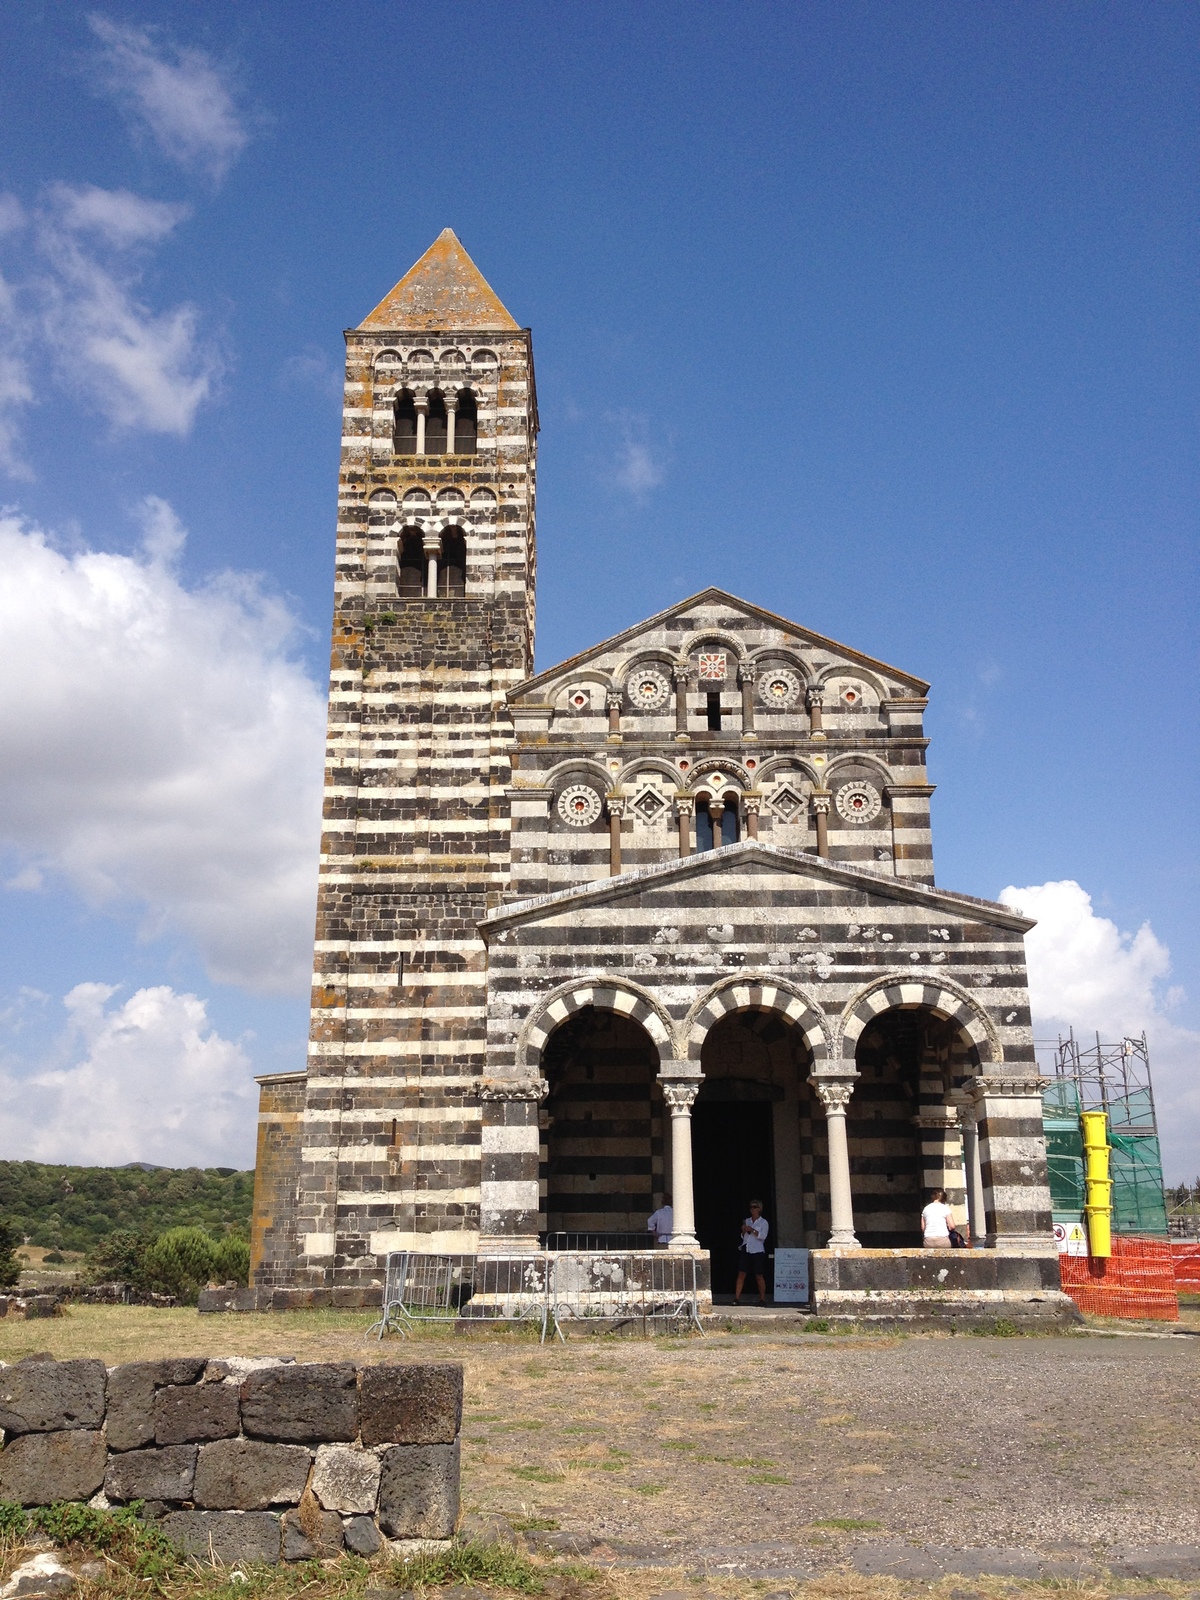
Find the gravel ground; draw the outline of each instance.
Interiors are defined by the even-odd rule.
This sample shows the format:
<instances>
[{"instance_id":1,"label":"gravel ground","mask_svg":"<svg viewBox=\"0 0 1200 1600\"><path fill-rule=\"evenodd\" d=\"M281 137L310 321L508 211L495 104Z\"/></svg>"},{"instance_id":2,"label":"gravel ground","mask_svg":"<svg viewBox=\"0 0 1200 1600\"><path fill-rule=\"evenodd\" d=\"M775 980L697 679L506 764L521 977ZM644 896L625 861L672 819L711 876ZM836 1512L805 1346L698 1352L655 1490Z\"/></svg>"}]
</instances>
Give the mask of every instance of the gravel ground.
<instances>
[{"instance_id":1,"label":"gravel ground","mask_svg":"<svg viewBox=\"0 0 1200 1600\"><path fill-rule=\"evenodd\" d=\"M1109 1545L1200 1544L1197 1480L1200 1339L1185 1337L858 1337L713 1334L686 1340L580 1338L545 1348L515 1336L368 1340L361 1312L198 1318L194 1312L79 1306L67 1317L29 1324L0 1321L0 1360L38 1351L126 1360L173 1353L288 1354L300 1359L462 1360L466 1368L463 1485L466 1506L549 1522L602 1539L622 1557L670 1567L692 1552L728 1546L785 1546L820 1567L890 1541L1101 1552Z\"/></svg>"}]
</instances>

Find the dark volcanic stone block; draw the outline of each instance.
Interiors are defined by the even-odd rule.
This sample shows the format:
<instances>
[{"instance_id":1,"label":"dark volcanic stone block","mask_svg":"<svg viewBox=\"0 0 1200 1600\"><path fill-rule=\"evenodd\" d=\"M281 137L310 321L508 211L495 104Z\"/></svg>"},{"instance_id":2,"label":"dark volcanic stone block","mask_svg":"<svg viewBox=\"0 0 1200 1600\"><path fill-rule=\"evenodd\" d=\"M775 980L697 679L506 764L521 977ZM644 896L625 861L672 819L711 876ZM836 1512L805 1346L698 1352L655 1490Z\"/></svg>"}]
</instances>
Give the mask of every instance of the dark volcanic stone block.
<instances>
[{"instance_id":1,"label":"dark volcanic stone block","mask_svg":"<svg viewBox=\"0 0 1200 1600\"><path fill-rule=\"evenodd\" d=\"M160 1445L213 1440L237 1435L239 1427L239 1397L237 1387L219 1383L164 1388L154 1392L152 1407L155 1440Z\"/></svg>"},{"instance_id":2,"label":"dark volcanic stone block","mask_svg":"<svg viewBox=\"0 0 1200 1600\"><path fill-rule=\"evenodd\" d=\"M0 1371L0 1428L9 1436L73 1429L98 1429L104 1421L105 1367L100 1360L75 1360L63 1362L29 1359Z\"/></svg>"},{"instance_id":3,"label":"dark volcanic stone block","mask_svg":"<svg viewBox=\"0 0 1200 1600\"><path fill-rule=\"evenodd\" d=\"M451 1444L393 1446L383 1454L379 1506L379 1522L384 1531L396 1538L450 1538L458 1518L460 1469L458 1442Z\"/></svg>"},{"instance_id":4,"label":"dark volcanic stone block","mask_svg":"<svg viewBox=\"0 0 1200 1600\"><path fill-rule=\"evenodd\" d=\"M247 1562L277 1563L280 1555L280 1524L278 1516L265 1512L248 1512L186 1510L169 1513L159 1525L171 1540L187 1553L206 1561L212 1558L226 1565Z\"/></svg>"},{"instance_id":5,"label":"dark volcanic stone block","mask_svg":"<svg viewBox=\"0 0 1200 1600\"><path fill-rule=\"evenodd\" d=\"M338 1555L342 1552L344 1539L342 1520L336 1513L322 1511L315 1507L289 1510L282 1518L282 1556L285 1561L314 1560Z\"/></svg>"},{"instance_id":6,"label":"dark volcanic stone block","mask_svg":"<svg viewBox=\"0 0 1200 1600\"><path fill-rule=\"evenodd\" d=\"M274 1504L297 1504L304 1491L312 1459L310 1451L300 1446L276 1444L242 1438L232 1438L204 1445L196 1472L193 1498L197 1508L259 1510Z\"/></svg>"},{"instance_id":7,"label":"dark volcanic stone block","mask_svg":"<svg viewBox=\"0 0 1200 1600\"><path fill-rule=\"evenodd\" d=\"M358 1429L358 1402L355 1366L351 1363L315 1363L267 1369L249 1374L241 1388L242 1425L247 1435L267 1440L305 1442L337 1442L355 1439Z\"/></svg>"},{"instance_id":8,"label":"dark volcanic stone block","mask_svg":"<svg viewBox=\"0 0 1200 1600\"><path fill-rule=\"evenodd\" d=\"M0 1500L13 1501L25 1506L43 1505L66 1500L87 1500L103 1485L107 1451L102 1433L74 1428L63 1432L28 1434L12 1439L0 1453Z\"/></svg>"},{"instance_id":9,"label":"dark volcanic stone block","mask_svg":"<svg viewBox=\"0 0 1200 1600\"><path fill-rule=\"evenodd\" d=\"M360 1388L360 1411L363 1446L390 1443L418 1444L453 1443L462 1423L463 1367L457 1363L415 1363L371 1366L362 1370Z\"/></svg>"},{"instance_id":10,"label":"dark volcanic stone block","mask_svg":"<svg viewBox=\"0 0 1200 1600\"><path fill-rule=\"evenodd\" d=\"M198 1448L195 1444L169 1446L161 1449L141 1449L110 1455L104 1478L104 1494L112 1501L186 1501L192 1499Z\"/></svg>"},{"instance_id":11,"label":"dark volcanic stone block","mask_svg":"<svg viewBox=\"0 0 1200 1600\"><path fill-rule=\"evenodd\" d=\"M347 1519L344 1525L344 1536L345 1546L353 1553L366 1557L373 1555L381 1548L382 1540L373 1518L365 1515L357 1515Z\"/></svg>"},{"instance_id":12,"label":"dark volcanic stone block","mask_svg":"<svg viewBox=\"0 0 1200 1600\"><path fill-rule=\"evenodd\" d=\"M205 1366L205 1358L195 1357L131 1363L119 1366L107 1375L106 1431L110 1450L132 1450L151 1443L154 1439L152 1408L155 1391L162 1386L191 1384L198 1379Z\"/></svg>"}]
</instances>

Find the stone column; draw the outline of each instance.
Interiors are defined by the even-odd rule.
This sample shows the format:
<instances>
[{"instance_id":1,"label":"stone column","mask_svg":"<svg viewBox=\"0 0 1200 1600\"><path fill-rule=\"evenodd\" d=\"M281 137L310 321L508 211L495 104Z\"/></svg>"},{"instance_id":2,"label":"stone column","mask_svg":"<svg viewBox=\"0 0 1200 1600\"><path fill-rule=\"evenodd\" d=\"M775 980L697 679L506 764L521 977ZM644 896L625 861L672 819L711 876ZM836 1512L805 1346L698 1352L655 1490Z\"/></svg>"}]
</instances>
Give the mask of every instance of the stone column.
<instances>
[{"instance_id":1,"label":"stone column","mask_svg":"<svg viewBox=\"0 0 1200 1600\"><path fill-rule=\"evenodd\" d=\"M692 852L691 820L693 805L693 797L686 794L677 794L674 803L678 822L679 854L681 859L689 856Z\"/></svg>"},{"instance_id":2,"label":"stone column","mask_svg":"<svg viewBox=\"0 0 1200 1600\"><path fill-rule=\"evenodd\" d=\"M750 839L756 839L758 835L758 828L761 798L757 793L747 793L744 797L746 816L747 834Z\"/></svg>"},{"instance_id":3,"label":"stone column","mask_svg":"<svg viewBox=\"0 0 1200 1600\"><path fill-rule=\"evenodd\" d=\"M673 677L675 685L676 713L676 739L686 739L688 726L687 692L688 688L689 670L686 664L676 664L673 668Z\"/></svg>"},{"instance_id":4,"label":"stone column","mask_svg":"<svg viewBox=\"0 0 1200 1600\"><path fill-rule=\"evenodd\" d=\"M1044 1082L1032 1064L1028 1068L995 1066L965 1084L978 1121L979 1156L987 1246L1003 1253L1040 1255L1056 1252L1047 1170L1042 1098Z\"/></svg>"},{"instance_id":5,"label":"stone column","mask_svg":"<svg viewBox=\"0 0 1200 1600\"><path fill-rule=\"evenodd\" d=\"M969 1102L959 1107L962 1132L964 1174L971 1243L972 1247L979 1247L983 1242L986 1231L982 1172L980 1160L977 1117L974 1102Z\"/></svg>"},{"instance_id":6,"label":"stone column","mask_svg":"<svg viewBox=\"0 0 1200 1600\"><path fill-rule=\"evenodd\" d=\"M438 564L441 553L441 536L437 533L426 532L423 536L422 546L427 562L427 585L426 592L428 598L436 598L438 586Z\"/></svg>"},{"instance_id":7,"label":"stone column","mask_svg":"<svg viewBox=\"0 0 1200 1600\"><path fill-rule=\"evenodd\" d=\"M541 1248L538 1233L540 1136L538 1110L549 1089L544 1079L497 1079L485 1080L480 1089L481 1111L481 1156L480 1253L532 1252Z\"/></svg>"},{"instance_id":8,"label":"stone column","mask_svg":"<svg viewBox=\"0 0 1200 1600\"><path fill-rule=\"evenodd\" d=\"M606 703L608 714L608 739L615 741L620 741L621 737L620 719L622 706L622 697L620 693L609 693L606 697Z\"/></svg>"},{"instance_id":9,"label":"stone column","mask_svg":"<svg viewBox=\"0 0 1200 1600\"><path fill-rule=\"evenodd\" d=\"M616 794L607 794L606 799L609 815L610 839L610 876L616 876L621 874L621 829L625 806L624 798Z\"/></svg>"},{"instance_id":10,"label":"stone column","mask_svg":"<svg viewBox=\"0 0 1200 1600\"><path fill-rule=\"evenodd\" d=\"M457 394L451 394L446 397L445 402L447 413L447 454L455 454L455 437L457 402Z\"/></svg>"},{"instance_id":11,"label":"stone column","mask_svg":"<svg viewBox=\"0 0 1200 1600\"><path fill-rule=\"evenodd\" d=\"M416 441L415 454L422 457L425 453L425 444L426 422L428 407L428 396L418 396L413 398L416 412Z\"/></svg>"},{"instance_id":12,"label":"stone column","mask_svg":"<svg viewBox=\"0 0 1200 1600\"><path fill-rule=\"evenodd\" d=\"M700 1086L699 1072L691 1072L686 1076L660 1077L663 1095L671 1116L672 1188L674 1224L671 1248L691 1251L699 1248L695 1230L692 1163L691 1110ZM677 1069L687 1068L691 1063L678 1062L670 1064Z\"/></svg>"},{"instance_id":13,"label":"stone column","mask_svg":"<svg viewBox=\"0 0 1200 1600\"><path fill-rule=\"evenodd\" d=\"M854 1231L853 1206L846 1125L846 1112L853 1090L853 1081L848 1079L830 1080L810 1078L810 1082L821 1101L826 1115L830 1186L831 1230L828 1247L832 1249L861 1249Z\"/></svg>"},{"instance_id":14,"label":"stone column","mask_svg":"<svg viewBox=\"0 0 1200 1600\"><path fill-rule=\"evenodd\" d=\"M829 859L828 820L832 796L829 791L814 789L811 796L812 806L816 822L817 842L817 855L823 858Z\"/></svg>"},{"instance_id":15,"label":"stone column","mask_svg":"<svg viewBox=\"0 0 1200 1600\"><path fill-rule=\"evenodd\" d=\"M823 691L818 688L810 688L806 694L806 701L810 715L810 734L812 738L824 740L826 736L823 727Z\"/></svg>"},{"instance_id":16,"label":"stone column","mask_svg":"<svg viewBox=\"0 0 1200 1600\"><path fill-rule=\"evenodd\" d=\"M752 662L744 662L739 666L738 676L742 691L742 738L755 741L757 737L754 727L755 703L754 692L758 666Z\"/></svg>"},{"instance_id":17,"label":"stone column","mask_svg":"<svg viewBox=\"0 0 1200 1600\"><path fill-rule=\"evenodd\" d=\"M713 849L721 848L722 843L721 825L725 808L724 801L718 795L709 799L708 810L712 825L713 843Z\"/></svg>"}]
</instances>

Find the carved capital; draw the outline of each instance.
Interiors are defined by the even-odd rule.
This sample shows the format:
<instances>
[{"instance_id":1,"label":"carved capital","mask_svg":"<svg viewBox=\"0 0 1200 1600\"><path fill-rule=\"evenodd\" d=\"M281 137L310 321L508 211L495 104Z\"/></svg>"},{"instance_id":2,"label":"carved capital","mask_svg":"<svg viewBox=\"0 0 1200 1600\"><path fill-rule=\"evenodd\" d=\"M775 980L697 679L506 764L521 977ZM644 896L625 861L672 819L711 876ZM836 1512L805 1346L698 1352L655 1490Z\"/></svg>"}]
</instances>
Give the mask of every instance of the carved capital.
<instances>
[{"instance_id":1,"label":"carved capital","mask_svg":"<svg viewBox=\"0 0 1200 1600\"><path fill-rule=\"evenodd\" d=\"M824 692L822 688L811 687L806 690L805 700L807 705L810 710L814 708L821 709L824 703Z\"/></svg>"},{"instance_id":2,"label":"carved capital","mask_svg":"<svg viewBox=\"0 0 1200 1600\"><path fill-rule=\"evenodd\" d=\"M690 817L694 809L694 796L687 793L677 793L674 798L674 808L676 817Z\"/></svg>"},{"instance_id":3,"label":"carved capital","mask_svg":"<svg viewBox=\"0 0 1200 1600\"><path fill-rule=\"evenodd\" d=\"M743 802L745 810L748 815L759 815L762 798L761 794L755 793L747 793L743 795Z\"/></svg>"},{"instance_id":4,"label":"carved capital","mask_svg":"<svg viewBox=\"0 0 1200 1600\"><path fill-rule=\"evenodd\" d=\"M620 818L624 816L626 808L626 797L618 792L605 794L605 799L609 816Z\"/></svg>"},{"instance_id":5,"label":"carved capital","mask_svg":"<svg viewBox=\"0 0 1200 1600\"><path fill-rule=\"evenodd\" d=\"M1010 1098L1040 1098L1050 1081L1037 1074L1035 1070L1028 1073L984 1075L967 1080L965 1088L976 1106L987 1097Z\"/></svg>"},{"instance_id":6,"label":"carved capital","mask_svg":"<svg viewBox=\"0 0 1200 1600\"><path fill-rule=\"evenodd\" d=\"M606 706L610 711L615 710L621 710L623 703L623 695L619 692L610 692L606 692Z\"/></svg>"},{"instance_id":7,"label":"carved capital","mask_svg":"<svg viewBox=\"0 0 1200 1600\"><path fill-rule=\"evenodd\" d=\"M428 558L440 558L442 551L442 541L440 533L427 531L422 535L422 546L424 555Z\"/></svg>"},{"instance_id":8,"label":"carved capital","mask_svg":"<svg viewBox=\"0 0 1200 1600\"><path fill-rule=\"evenodd\" d=\"M757 679L758 669L757 663L752 661L739 663L738 672L738 683L753 685Z\"/></svg>"},{"instance_id":9,"label":"carved capital","mask_svg":"<svg viewBox=\"0 0 1200 1600\"><path fill-rule=\"evenodd\" d=\"M672 676L677 686L681 684L686 685L688 681L690 669L687 663L677 663L672 666Z\"/></svg>"},{"instance_id":10,"label":"carved capital","mask_svg":"<svg viewBox=\"0 0 1200 1600\"><path fill-rule=\"evenodd\" d=\"M928 1106L920 1109L911 1119L913 1125L921 1129L947 1131L958 1128L959 1123L959 1108L955 1106Z\"/></svg>"},{"instance_id":11,"label":"carved capital","mask_svg":"<svg viewBox=\"0 0 1200 1600\"><path fill-rule=\"evenodd\" d=\"M833 795L829 791L813 789L810 799L814 814L829 814Z\"/></svg>"},{"instance_id":12,"label":"carved capital","mask_svg":"<svg viewBox=\"0 0 1200 1600\"><path fill-rule=\"evenodd\" d=\"M541 1102L547 1097L549 1085L545 1078L531 1079L487 1079L479 1087L479 1098L486 1102Z\"/></svg>"},{"instance_id":13,"label":"carved capital","mask_svg":"<svg viewBox=\"0 0 1200 1600\"><path fill-rule=\"evenodd\" d=\"M660 1080L664 1099L673 1115L689 1113L699 1091L700 1085L699 1081L675 1080Z\"/></svg>"},{"instance_id":14,"label":"carved capital","mask_svg":"<svg viewBox=\"0 0 1200 1600\"><path fill-rule=\"evenodd\" d=\"M846 1080L833 1080L810 1078L809 1081L820 1099L827 1114L844 1115L853 1093L853 1082Z\"/></svg>"}]
</instances>

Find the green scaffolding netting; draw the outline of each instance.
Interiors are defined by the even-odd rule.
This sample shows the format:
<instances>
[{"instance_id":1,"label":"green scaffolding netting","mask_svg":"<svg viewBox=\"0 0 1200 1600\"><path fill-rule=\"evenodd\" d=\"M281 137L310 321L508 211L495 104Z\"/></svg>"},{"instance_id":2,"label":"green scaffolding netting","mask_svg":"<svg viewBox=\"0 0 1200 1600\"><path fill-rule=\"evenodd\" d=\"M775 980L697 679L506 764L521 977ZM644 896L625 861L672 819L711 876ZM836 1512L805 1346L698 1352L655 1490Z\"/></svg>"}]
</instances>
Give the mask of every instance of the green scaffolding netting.
<instances>
[{"instance_id":1,"label":"green scaffolding netting","mask_svg":"<svg viewBox=\"0 0 1200 1600\"><path fill-rule=\"evenodd\" d=\"M1110 1174L1112 1179L1113 1231L1119 1234L1168 1234L1160 1146L1156 1133L1128 1131L1153 1122L1148 1096L1138 1095L1109 1105ZM1070 1080L1057 1080L1044 1091L1044 1122L1052 1209L1057 1221L1060 1213L1077 1216L1085 1207L1085 1172L1077 1086Z\"/></svg>"}]
</instances>

